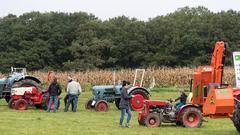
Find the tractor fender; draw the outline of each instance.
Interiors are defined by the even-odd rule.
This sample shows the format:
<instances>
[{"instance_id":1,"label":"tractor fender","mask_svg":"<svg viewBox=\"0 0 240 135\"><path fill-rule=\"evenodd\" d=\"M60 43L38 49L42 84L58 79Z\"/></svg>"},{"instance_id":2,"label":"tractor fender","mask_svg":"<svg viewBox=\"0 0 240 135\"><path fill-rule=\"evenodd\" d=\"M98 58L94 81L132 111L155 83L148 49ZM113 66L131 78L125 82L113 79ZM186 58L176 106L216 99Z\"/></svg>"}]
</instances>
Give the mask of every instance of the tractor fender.
<instances>
[{"instance_id":1,"label":"tractor fender","mask_svg":"<svg viewBox=\"0 0 240 135\"><path fill-rule=\"evenodd\" d=\"M240 100L240 88L235 88L237 89L233 89L233 96L239 100Z\"/></svg>"},{"instance_id":2,"label":"tractor fender","mask_svg":"<svg viewBox=\"0 0 240 135\"><path fill-rule=\"evenodd\" d=\"M183 105L180 109L180 110L177 114L177 121L181 121L183 113L187 108L193 107L199 109L199 107L195 105L191 104L185 104L187 105ZM200 111L202 112L201 109Z\"/></svg>"},{"instance_id":3,"label":"tractor fender","mask_svg":"<svg viewBox=\"0 0 240 135\"><path fill-rule=\"evenodd\" d=\"M17 80L14 81L19 81L23 80L28 79L32 80L38 83L39 84L42 82L37 78L32 76L26 75L28 76L23 76Z\"/></svg>"},{"instance_id":4,"label":"tractor fender","mask_svg":"<svg viewBox=\"0 0 240 135\"><path fill-rule=\"evenodd\" d=\"M144 91L148 94L150 95L149 90L145 89L147 88L141 87L132 87L128 89L128 93L130 94L137 89L140 89Z\"/></svg>"}]
</instances>

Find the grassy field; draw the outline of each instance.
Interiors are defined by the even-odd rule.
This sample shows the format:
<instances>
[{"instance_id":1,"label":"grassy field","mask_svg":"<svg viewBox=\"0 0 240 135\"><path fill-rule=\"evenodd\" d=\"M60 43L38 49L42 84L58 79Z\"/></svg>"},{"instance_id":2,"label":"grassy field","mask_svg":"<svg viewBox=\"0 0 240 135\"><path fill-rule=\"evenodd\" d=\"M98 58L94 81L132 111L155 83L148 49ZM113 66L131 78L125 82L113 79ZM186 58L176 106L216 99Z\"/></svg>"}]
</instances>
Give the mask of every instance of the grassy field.
<instances>
[{"instance_id":1,"label":"grassy field","mask_svg":"<svg viewBox=\"0 0 240 135\"><path fill-rule=\"evenodd\" d=\"M203 123L203 126L200 128L191 129L182 127L178 127L173 124L164 124L158 128L149 128L138 125L137 118L137 112L133 112L132 126L133 127L129 129L125 128L118 128L118 123L120 112L116 108L114 104L110 104L111 108L110 108L109 112L103 113L96 112L93 110L85 110L84 105L85 101L91 96L91 92L85 92L80 96L78 109L76 113L70 112L63 112L64 105L62 103L57 113L48 113L42 110L37 110L34 108L30 108L25 111L21 111L8 109L6 102L3 100L0 101L0 135L56 135L54 134L63 135L77 135L75 134L91 135L155 135L161 134L168 135L174 135L172 134L181 135L199 135L203 134L222 135L233 135L238 134L235 129L230 119L208 119L209 123ZM169 92L167 89L159 91L157 90L151 92L151 99L163 99L176 98L179 92Z\"/></svg>"}]
</instances>

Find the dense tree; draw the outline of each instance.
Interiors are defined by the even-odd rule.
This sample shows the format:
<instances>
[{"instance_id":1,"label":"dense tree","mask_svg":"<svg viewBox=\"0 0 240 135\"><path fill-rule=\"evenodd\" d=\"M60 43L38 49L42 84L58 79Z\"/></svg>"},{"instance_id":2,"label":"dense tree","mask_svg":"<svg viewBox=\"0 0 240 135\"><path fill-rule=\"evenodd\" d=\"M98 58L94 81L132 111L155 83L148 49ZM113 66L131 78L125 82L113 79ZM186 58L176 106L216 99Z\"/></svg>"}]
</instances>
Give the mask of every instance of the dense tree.
<instances>
[{"instance_id":1,"label":"dense tree","mask_svg":"<svg viewBox=\"0 0 240 135\"><path fill-rule=\"evenodd\" d=\"M25 67L31 70L51 69L62 70L83 70L97 68L105 69L106 68L133 68L155 66L168 66L172 67L179 66L193 66L209 63L214 43L220 40L227 42L229 46L226 64L231 64L232 59L230 51L240 51L240 13L232 10L214 13L203 7L192 8L184 7L164 16L159 16L150 19L146 22L124 16L115 17L105 21L99 19L93 15L82 12L70 13L52 12L46 13L34 12L26 13L20 16L10 14L7 16L0 18L0 71L3 72L8 70L10 66Z\"/></svg>"}]
</instances>

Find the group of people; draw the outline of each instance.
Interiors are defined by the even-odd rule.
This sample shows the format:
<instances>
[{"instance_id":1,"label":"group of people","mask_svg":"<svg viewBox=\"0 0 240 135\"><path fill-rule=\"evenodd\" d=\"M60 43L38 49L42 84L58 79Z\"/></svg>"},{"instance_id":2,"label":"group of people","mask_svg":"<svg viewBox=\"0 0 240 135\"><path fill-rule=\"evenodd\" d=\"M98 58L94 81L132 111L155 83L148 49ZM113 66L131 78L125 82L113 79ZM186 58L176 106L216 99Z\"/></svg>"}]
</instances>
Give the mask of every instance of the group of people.
<instances>
[{"instance_id":1,"label":"group of people","mask_svg":"<svg viewBox=\"0 0 240 135\"><path fill-rule=\"evenodd\" d=\"M78 98L81 93L82 90L80 85L78 81L74 78L70 77L68 77L68 81L67 88L66 90L67 94L64 99L65 106L64 111L65 112L67 112L71 103L72 106L72 111L75 112L77 111ZM52 104L54 103L53 113L54 112L56 112L58 107L59 107L59 97L62 91L60 84L58 82L56 77L54 77L54 78L47 91L48 91L50 97L48 106L47 111L48 112L50 112Z\"/></svg>"},{"instance_id":2,"label":"group of people","mask_svg":"<svg viewBox=\"0 0 240 135\"><path fill-rule=\"evenodd\" d=\"M68 77L68 81L67 88L66 90L67 94L64 98L64 103L65 105L64 112L67 112L71 103L72 106L72 111L75 112L77 111L78 98L82 90L80 85L75 78ZM123 81L122 86L121 96L120 105L121 114L120 117L119 126L122 127L123 122L125 114L127 113L128 115L126 125L127 128L130 128L130 122L132 115L130 105L130 99L135 96L133 95L130 96L127 91L130 86L130 82L126 81ZM47 110L47 112L50 112L52 104L54 103L53 113L54 112L56 112L59 105L59 95L61 94L62 90L60 85L58 82L56 77L55 77L49 87L47 91L49 92L50 98Z\"/></svg>"},{"instance_id":3,"label":"group of people","mask_svg":"<svg viewBox=\"0 0 240 135\"><path fill-rule=\"evenodd\" d=\"M119 127L124 127L123 124L124 118L126 113L128 114L127 117L127 119L125 127L130 128L130 122L132 115L130 104L130 99L135 96L134 95L130 95L128 94L128 90L130 87L130 82L128 81L124 81L122 82L122 86L121 97L119 107L121 111L120 116L119 123ZM67 94L64 99L65 107L64 112L67 112L70 105L71 103L72 105L72 111L75 112L77 111L78 98L81 92L81 87L77 80L74 78L69 77L68 79L67 90ZM58 97L61 93L61 88L58 82L57 83L57 78L54 78L53 82L50 85L48 89L48 90L50 97L50 101L48 107L47 112L50 112L51 106L54 101L54 107L53 112L56 112L58 105L59 97ZM186 100L187 96L183 91L179 91L181 92L181 96L174 101L176 101L180 100L176 105L177 112L185 103L186 105Z\"/></svg>"}]
</instances>

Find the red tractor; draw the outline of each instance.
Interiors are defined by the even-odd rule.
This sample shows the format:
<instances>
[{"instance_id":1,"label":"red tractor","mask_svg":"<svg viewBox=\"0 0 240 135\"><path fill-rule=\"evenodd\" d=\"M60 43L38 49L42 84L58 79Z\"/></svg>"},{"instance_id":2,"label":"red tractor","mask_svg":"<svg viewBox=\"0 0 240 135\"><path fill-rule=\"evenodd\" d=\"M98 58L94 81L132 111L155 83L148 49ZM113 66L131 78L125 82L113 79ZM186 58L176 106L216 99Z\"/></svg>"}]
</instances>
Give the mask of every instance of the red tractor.
<instances>
[{"instance_id":1,"label":"red tractor","mask_svg":"<svg viewBox=\"0 0 240 135\"><path fill-rule=\"evenodd\" d=\"M240 89L235 89L230 85L222 84L223 69L224 63L225 51L226 53L224 42L216 42L210 65L208 66L201 66L197 68L194 72L192 82L190 86L192 93L192 97L191 102L182 106L178 112L176 112L172 104L166 101L156 100L157 101L145 100L145 112L140 112L138 118L139 124L144 124L148 126L153 127L158 126L162 122L174 122L177 124L181 124L187 127L200 127L203 121L202 116L206 116L212 118L232 118L235 126L240 132L240 105L236 104L234 101L238 102L240 98ZM234 105L235 107L235 113L234 110Z\"/></svg>"},{"instance_id":2,"label":"red tractor","mask_svg":"<svg viewBox=\"0 0 240 135\"><path fill-rule=\"evenodd\" d=\"M10 109L11 108L14 108L18 110L24 110L28 109L29 106L35 106L36 108L47 109L49 102L49 95L46 90L42 89L41 87L36 85L32 85L30 82L29 84L27 83L25 81L23 86L20 81L19 84L15 86L17 87L11 89L11 98L8 105ZM48 81L50 81L52 77L52 73L50 72L48 75ZM55 108L54 107L54 102L51 106L51 109ZM57 109L58 108L60 104L60 102L59 100ZM19 87L20 86L22 87Z\"/></svg>"},{"instance_id":3,"label":"red tractor","mask_svg":"<svg viewBox=\"0 0 240 135\"><path fill-rule=\"evenodd\" d=\"M18 110L24 110L28 109L29 106L35 106L37 108L41 108L46 110L49 102L49 97L48 93L41 91L36 87L20 87L18 88L13 88L12 90L12 94L11 98L9 102L9 108L14 108ZM54 105L53 103L51 107L53 110Z\"/></svg>"},{"instance_id":4,"label":"red tractor","mask_svg":"<svg viewBox=\"0 0 240 135\"><path fill-rule=\"evenodd\" d=\"M175 106L172 104L172 100L167 101L161 100L145 100L144 105L145 103L145 106L144 111L138 113L138 121L140 125L145 125L149 127L157 127L161 125L161 123L176 123L176 125L184 125L184 126L193 128L196 127L200 127L202 124L203 119L202 118L202 114L200 110L195 106L191 105L186 105L181 107L180 111L177 111Z\"/></svg>"}]
</instances>

